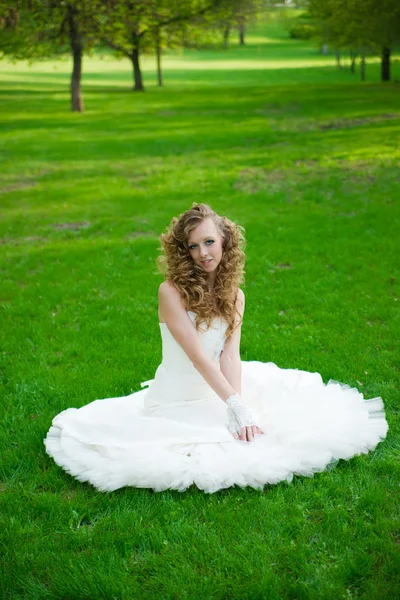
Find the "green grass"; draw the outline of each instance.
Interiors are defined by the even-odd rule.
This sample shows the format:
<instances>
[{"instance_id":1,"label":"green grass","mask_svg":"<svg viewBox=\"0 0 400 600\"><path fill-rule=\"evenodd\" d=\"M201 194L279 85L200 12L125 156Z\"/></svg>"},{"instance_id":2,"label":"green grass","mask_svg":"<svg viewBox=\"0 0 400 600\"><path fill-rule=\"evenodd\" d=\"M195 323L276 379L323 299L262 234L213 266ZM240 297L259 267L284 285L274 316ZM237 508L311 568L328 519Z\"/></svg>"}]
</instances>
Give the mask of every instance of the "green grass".
<instances>
[{"instance_id":1,"label":"green grass","mask_svg":"<svg viewBox=\"0 0 400 600\"><path fill-rule=\"evenodd\" d=\"M1 481L0 486L2 561L1 598L10 599L252 599L392 599L400 595L399 437L399 191L399 85L379 83L379 64L368 66L368 81L362 84L346 70L337 71L332 56L320 57L312 45L288 39L278 22L256 27L247 47L228 51L171 53L165 59L165 90L156 88L152 59L144 60L146 94L132 94L129 63L85 58L83 87L86 113L69 114L69 63L17 64L1 63L1 295ZM204 201L244 226L247 234L246 308L241 358L320 372L325 382L331 378L359 388L368 397L383 396L390 428L387 439L372 453L341 462L333 470L258 490L230 489L207 496L194 487L183 493L126 488L105 495L65 474L45 453L43 440L54 416L69 406L79 407L95 399L127 395L152 376L162 357L157 317L157 289L161 279L155 268L159 235L172 217L195 202ZM399 63L394 62L394 79L400 78Z\"/></svg>"}]
</instances>

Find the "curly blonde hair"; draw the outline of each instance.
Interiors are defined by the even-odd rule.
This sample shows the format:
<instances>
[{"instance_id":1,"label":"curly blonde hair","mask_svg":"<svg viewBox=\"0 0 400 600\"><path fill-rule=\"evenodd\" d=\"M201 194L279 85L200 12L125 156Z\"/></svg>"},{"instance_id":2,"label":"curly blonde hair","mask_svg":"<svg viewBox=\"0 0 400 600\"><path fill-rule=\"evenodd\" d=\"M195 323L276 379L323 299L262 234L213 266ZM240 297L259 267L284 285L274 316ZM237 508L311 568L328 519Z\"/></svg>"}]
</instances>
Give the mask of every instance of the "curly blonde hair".
<instances>
[{"instance_id":1,"label":"curly blonde hair","mask_svg":"<svg viewBox=\"0 0 400 600\"><path fill-rule=\"evenodd\" d=\"M190 310L196 313L196 330L205 322L208 328L215 317L222 317L228 324L226 338L230 337L237 326L237 313L236 302L239 285L244 281L245 247L244 228L225 217L219 215L208 205L201 203L193 203L192 207L178 217L174 217L164 233L160 237L162 254L157 258L157 266L166 279L172 282L178 290L186 306L186 310ZM217 269L213 289L209 287L205 271L197 264L193 260L189 252L188 238L191 231L204 220L208 218L212 219L223 238L222 245L222 257Z\"/></svg>"}]
</instances>

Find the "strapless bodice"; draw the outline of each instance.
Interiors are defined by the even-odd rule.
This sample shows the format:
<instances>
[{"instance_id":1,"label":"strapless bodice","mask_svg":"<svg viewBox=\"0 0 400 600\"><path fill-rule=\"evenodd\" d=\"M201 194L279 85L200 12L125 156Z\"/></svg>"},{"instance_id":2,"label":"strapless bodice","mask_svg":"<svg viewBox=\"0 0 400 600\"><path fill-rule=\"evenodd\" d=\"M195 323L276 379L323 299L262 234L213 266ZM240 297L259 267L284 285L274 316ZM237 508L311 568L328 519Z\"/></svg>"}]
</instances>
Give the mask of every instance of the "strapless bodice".
<instances>
[{"instance_id":1,"label":"strapless bodice","mask_svg":"<svg viewBox=\"0 0 400 600\"><path fill-rule=\"evenodd\" d=\"M197 371L184 351L172 335L165 323L159 323L162 340L162 365L167 369L172 371L187 372ZM206 329L204 322L200 331L197 331L198 336L207 355L212 361L218 361L224 346L227 323L221 318L215 318L211 324L210 328ZM192 311L187 311L189 317L195 326L196 313Z\"/></svg>"},{"instance_id":2,"label":"strapless bodice","mask_svg":"<svg viewBox=\"0 0 400 600\"><path fill-rule=\"evenodd\" d=\"M157 370L154 379L143 383L142 388L149 383L149 389L144 402L146 408L152 411L173 406L195 402L203 402L216 396L214 392L194 366L182 348L172 335L165 323L159 323L162 342L162 361ZM225 336L228 324L222 317L216 317L212 322L209 328L203 323L197 333L208 359L218 363L225 343ZM195 326L196 313L192 311L186 311L194 326Z\"/></svg>"}]
</instances>

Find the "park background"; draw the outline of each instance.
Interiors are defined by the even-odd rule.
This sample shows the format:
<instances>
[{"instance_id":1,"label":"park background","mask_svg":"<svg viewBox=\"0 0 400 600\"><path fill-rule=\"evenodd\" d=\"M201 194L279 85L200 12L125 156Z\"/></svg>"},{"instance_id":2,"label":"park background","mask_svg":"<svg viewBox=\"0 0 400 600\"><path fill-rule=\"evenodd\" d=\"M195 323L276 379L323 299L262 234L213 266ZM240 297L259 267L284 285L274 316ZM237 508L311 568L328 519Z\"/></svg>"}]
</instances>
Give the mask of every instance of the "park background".
<instances>
[{"instance_id":1,"label":"park background","mask_svg":"<svg viewBox=\"0 0 400 600\"><path fill-rule=\"evenodd\" d=\"M382 83L379 56L368 56L365 82L344 53L340 70L331 49L323 56L314 41L290 38L287 17L277 11L249 26L244 47L231 40L228 49L174 49L163 54L164 87L158 87L154 57L142 57L145 93L132 93L130 63L103 52L84 57L82 87L86 112L70 112L70 59L0 62L1 134L0 233L1 269L1 480L0 484L2 569L0 594L2 598L128 599L145 598L392 599L400 595L399 435L399 122L400 64L395 54L392 61L392 81ZM246 305L241 347L243 360L272 361L281 367L305 369L358 388L368 398L382 396L390 428L387 439L372 453L341 462L332 470L257 490L234 488L207 496L194 487L183 493L126 488L105 495L67 475L46 455L43 440L54 416L68 407L79 407L99 398L123 396L140 389L140 382L152 378L162 356L157 315L157 288L162 279L155 266L160 234L172 218L195 202L205 202L245 227L247 240Z\"/></svg>"}]
</instances>

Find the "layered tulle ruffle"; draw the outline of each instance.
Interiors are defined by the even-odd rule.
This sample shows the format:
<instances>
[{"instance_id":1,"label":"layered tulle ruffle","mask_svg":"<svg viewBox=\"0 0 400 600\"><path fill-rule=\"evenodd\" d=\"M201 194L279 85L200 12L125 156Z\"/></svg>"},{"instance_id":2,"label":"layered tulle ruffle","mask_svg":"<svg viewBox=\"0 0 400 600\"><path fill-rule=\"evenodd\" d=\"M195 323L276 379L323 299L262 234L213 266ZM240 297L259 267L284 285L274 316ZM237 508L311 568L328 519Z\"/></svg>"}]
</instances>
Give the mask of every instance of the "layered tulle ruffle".
<instances>
[{"instance_id":1,"label":"layered tulle ruffle","mask_svg":"<svg viewBox=\"0 0 400 600\"><path fill-rule=\"evenodd\" d=\"M209 493L235 485L257 488L283 481L291 482L293 475L310 476L334 465L340 459L346 459L371 451L386 436L388 429L383 402L380 397L366 400L358 390L332 380L325 385L319 374L293 369L281 369L272 363L242 361L242 395L257 416L257 422L266 432L252 443L234 440L227 430L226 406L218 397L184 407L149 413L145 409L146 388L126 397L97 400L79 409L67 409L55 417L44 441L47 453L68 473L83 482L88 482L101 491L112 491L125 486L151 488L157 491L172 489L183 491L193 484Z\"/></svg>"}]
</instances>

